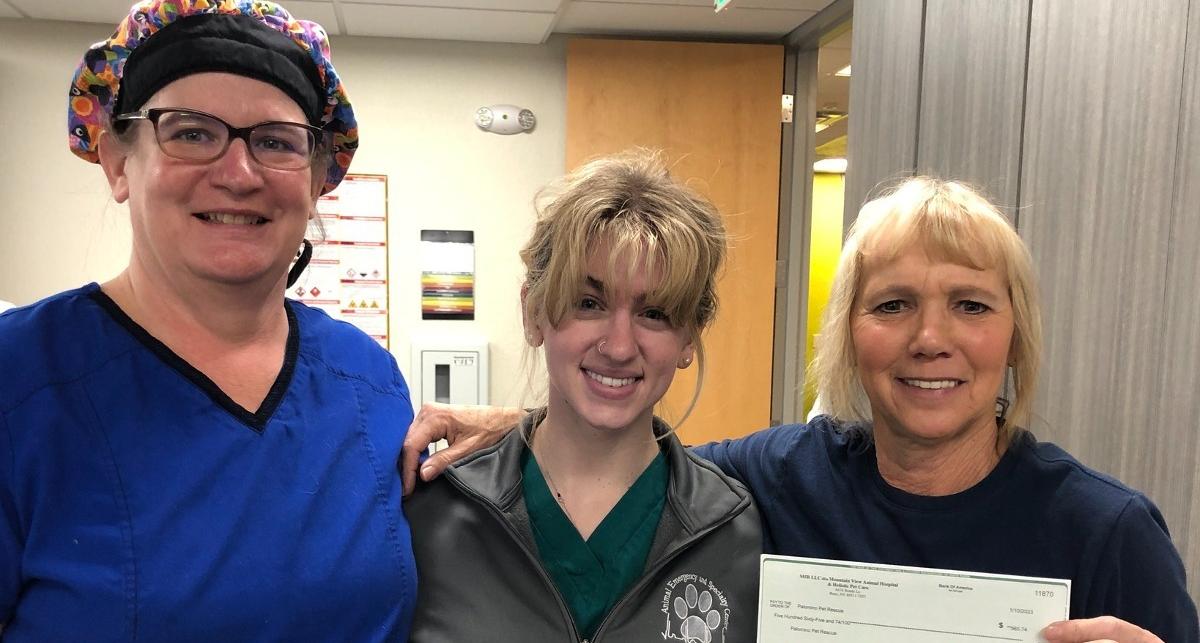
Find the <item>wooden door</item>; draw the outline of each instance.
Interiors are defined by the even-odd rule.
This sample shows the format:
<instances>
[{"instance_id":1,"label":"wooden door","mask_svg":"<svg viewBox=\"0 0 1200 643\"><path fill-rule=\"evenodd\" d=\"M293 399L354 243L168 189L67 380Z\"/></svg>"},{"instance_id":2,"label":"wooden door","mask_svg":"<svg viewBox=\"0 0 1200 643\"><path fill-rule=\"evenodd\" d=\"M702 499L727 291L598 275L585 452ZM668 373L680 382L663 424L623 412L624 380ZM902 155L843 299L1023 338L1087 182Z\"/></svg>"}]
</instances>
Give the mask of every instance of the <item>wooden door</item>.
<instances>
[{"instance_id":1,"label":"wooden door","mask_svg":"<svg viewBox=\"0 0 1200 643\"><path fill-rule=\"evenodd\" d=\"M685 444L740 436L769 425L770 417L776 249L780 160L780 104L784 55L783 46L738 44L576 39L567 44L567 164L570 169L591 158L638 146L664 149L675 177L686 181L714 202L724 216L731 239L729 262L718 288L719 315L705 336L707 363L700 403L679 430ZM694 366L678 374L658 413L669 421L677 420L690 400L698 371Z\"/></svg>"}]
</instances>

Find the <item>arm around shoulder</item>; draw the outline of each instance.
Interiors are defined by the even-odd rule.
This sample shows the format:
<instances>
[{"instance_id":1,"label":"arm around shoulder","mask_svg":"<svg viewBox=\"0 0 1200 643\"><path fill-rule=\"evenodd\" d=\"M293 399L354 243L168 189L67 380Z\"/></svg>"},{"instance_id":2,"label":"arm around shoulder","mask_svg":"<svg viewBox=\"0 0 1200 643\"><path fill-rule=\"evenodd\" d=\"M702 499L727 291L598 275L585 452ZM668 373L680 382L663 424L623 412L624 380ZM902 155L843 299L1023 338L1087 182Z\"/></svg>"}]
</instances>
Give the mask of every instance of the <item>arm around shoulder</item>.
<instances>
[{"instance_id":1,"label":"arm around shoulder","mask_svg":"<svg viewBox=\"0 0 1200 643\"><path fill-rule=\"evenodd\" d=\"M495 444L515 426L524 415L524 411L515 408L431 403L425 403L421 407L406 435L399 467L401 471L405 495L410 494L415 489L418 472L422 480L429 481L437 477L452 463L474 452ZM445 438L450 446L421 461L422 456L430 445Z\"/></svg>"}]
</instances>

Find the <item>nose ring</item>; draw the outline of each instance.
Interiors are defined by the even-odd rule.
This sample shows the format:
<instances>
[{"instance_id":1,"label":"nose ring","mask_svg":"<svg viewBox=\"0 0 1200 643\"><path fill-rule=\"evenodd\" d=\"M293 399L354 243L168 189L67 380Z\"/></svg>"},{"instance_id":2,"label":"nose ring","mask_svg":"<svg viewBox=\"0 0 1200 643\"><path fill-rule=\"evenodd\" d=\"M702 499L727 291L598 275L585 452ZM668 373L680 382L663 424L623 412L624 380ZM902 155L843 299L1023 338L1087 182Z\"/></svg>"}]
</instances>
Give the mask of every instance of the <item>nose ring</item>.
<instances>
[{"instance_id":1,"label":"nose ring","mask_svg":"<svg viewBox=\"0 0 1200 643\"><path fill-rule=\"evenodd\" d=\"M605 355L604 351L604 347L607 341L606 337L600 341L597 345L597 350L601 355Z\"/></svg>"}]
</instances>

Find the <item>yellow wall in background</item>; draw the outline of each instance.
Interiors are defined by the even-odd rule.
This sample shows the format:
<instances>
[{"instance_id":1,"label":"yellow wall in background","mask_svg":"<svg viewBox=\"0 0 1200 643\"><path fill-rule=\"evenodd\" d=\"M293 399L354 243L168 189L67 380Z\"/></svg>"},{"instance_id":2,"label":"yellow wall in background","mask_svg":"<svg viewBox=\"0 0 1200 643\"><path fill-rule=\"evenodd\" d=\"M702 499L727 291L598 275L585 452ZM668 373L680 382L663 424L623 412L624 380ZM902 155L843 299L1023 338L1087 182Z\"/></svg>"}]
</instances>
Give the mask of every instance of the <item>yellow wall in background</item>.
<instances>
[{"instance_id":1,"label":"yellow wall in background","mask_svg":"<svg viewBox=\"0 0 1200 643\"><path fill-rule=\"evenodd\" d=\"M815 336L820 328L820 320L828 299L841 248L843 228L844 174L814 173L813 181L812 223L809 254L810 258L808 297L808 332L806 348L806 365L812 362ZM814 389L806 383L805 394L805 415L811 409L816 393Z\"/></svg>"}]
</instances>

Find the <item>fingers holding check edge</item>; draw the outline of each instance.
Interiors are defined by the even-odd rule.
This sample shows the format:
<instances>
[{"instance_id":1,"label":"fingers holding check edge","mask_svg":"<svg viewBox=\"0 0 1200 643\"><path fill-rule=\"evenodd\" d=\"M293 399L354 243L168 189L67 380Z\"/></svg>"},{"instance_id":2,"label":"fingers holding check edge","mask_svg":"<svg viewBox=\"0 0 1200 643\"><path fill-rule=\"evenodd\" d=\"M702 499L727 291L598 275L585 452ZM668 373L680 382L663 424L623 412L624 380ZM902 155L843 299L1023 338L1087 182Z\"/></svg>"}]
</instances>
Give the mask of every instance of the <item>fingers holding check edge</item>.
<instances>
[{"instance_id":1,"label":"fingers holding check edge","mask_svg":"<svg viewBox=\"0 0 1200 643\"><path fill-rule=\"evenodd\" d=\"M1053 623L1042 631L1042 637L1049 643L1163 643L1163 641L1152 633L1129 622L1110 616L1086 619L1077 619Z\"/></svg>"}]
</instances>

